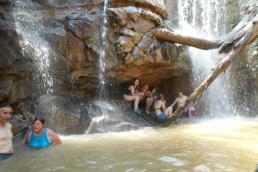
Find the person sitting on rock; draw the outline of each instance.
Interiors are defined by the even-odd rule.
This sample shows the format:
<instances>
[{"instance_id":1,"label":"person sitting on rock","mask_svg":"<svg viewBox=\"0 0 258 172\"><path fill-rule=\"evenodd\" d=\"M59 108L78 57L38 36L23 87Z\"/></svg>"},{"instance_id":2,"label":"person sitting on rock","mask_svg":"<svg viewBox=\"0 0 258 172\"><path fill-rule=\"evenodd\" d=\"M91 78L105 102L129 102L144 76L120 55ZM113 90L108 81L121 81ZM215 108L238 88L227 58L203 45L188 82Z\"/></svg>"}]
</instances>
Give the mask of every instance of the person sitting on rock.
<instances>
[{"instance_id":1,"label":"person sitting on rock","mask_svg":"<svg viewBox=\"0 0 258 172\"><path fill-rule=\"evenodd\" d=\"M135 78L137 79L134 79L133 83L128 87L128 91L125 95L124 93L124 99L129 102L133 102L134 106L134 112L138 113L142 113L141 112L138 107L140 99L143 95L143 93L138 91L139 83L139 79Z\"/></svg>"},{"instance_id":2,"label":"person sitting on rock","mask_svg":"<svg viewBox=\"0 0 258 172\"><path fill-rule=\"evenodd\" d=\"M165 94L160 93L157 100L154 104L155 111L157 119L162 122L166 121L168 119L172 118L174 116L172 112L172 106L166 107L166 101L164 95Z\"/></svg>"},{"instance_id":3,"label":"person sitting on rock","mask_svg":"<svg viewBox=\"0 0 258 172\"><path fill-rule=\"evenodd\" d=\"M184 106L188 98L189 97L185 96L182 92L179 92L178 96L172 104L172 108L175 107L173 106L177 104L178 107L180 107Z\"/></svg>"},{"instance_id":4,"label":"person sitting on rock","mask_svg":"<svg viewBox=\"0 0 258 172\"><path fill-rule=\"evenodd\" d=\"M179 92L178 96L174 101L172 104L172 108L174 108L175 105L177 105L177 109L184 106L188 98L188 97L181 92ZM187 108L185 111L185 116L187 116Z\"/></svg>"},{"instance_id":5,"label":"person sitting on rock","mask_svg":"<svg viewBox=\"0 0 258 172\"><path fill-rule=\"evenodd\" d=\"M149 93L149 85L147 84L143 84L145 85L141 88L140 93L139 110L140 109L145 109L146 107L147 97Z\"/></svg>"},{"instance_id":6,"label":"person sitting on rock","mask_svg":"<svg viewBox=\"0 0 258 172\"><path fill-rule=\"evenodd\" d=\"M177 98L175 100L172 105L172 109L176 103L178 108L184 106L188 98L189 97L185 96L182 92L179 92L179 94ZM194 106L189 107L191 108L185 110L185 113L184 113L186 117L192 117L197 116L197 114L196 110Z\"/></svg>"},{"instance_id":7,"label":"person sitting on rock","mask_svg":"<svg viewBox=\"0 0 258 172\"><path fill-rule=\"evenodd\" d=\"M37 149L46 148L50 146L52 144L60 144L62 143L59 137L56 133L49 129L44 127L45 122L45 119L41 118L35 118L33 121L32 131L31 131L26 135L25 142L31 148Z\"/></svg>"},{"instance_id":8,"label":"person sitting on rock","mask_svg":"<svg viewBox=\"0 0 258 172\"><path fill-rule=\"evenodd\" d=\"M146 98L145 113L150 114L150 112L149 111L153 103L156 98L155 95L156 91L155 87L151 86L153 87L150 87L146 97L148 98Z\"/></svg>"},{"instance_id":9,"label":"person sitting on rock","mask_svg":"<svg viewBox=\"0 0 258 172\"><path fill-rule=\"evenodd\" d=\"M149 92L149 86L150 85L146 84L141 88L140 94L141 93L140 101L141 100L142 100L146 98Z\"/></svg>"}]
</instances>

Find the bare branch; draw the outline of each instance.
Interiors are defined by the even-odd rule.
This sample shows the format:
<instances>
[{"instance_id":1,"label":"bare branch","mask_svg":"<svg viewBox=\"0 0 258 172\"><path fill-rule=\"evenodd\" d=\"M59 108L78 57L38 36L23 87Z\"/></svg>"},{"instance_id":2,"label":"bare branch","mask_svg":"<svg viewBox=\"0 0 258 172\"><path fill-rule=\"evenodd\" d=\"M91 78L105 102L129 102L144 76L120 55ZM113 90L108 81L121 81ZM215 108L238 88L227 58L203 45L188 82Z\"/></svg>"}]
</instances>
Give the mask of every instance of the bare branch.
<instances>
[{"instance_id":1,"label":"bare branch","mask_svg":"<svg viewBox=\"0 0 258 172\"><path fill-rule=\"evenodd\" d=\"M247 30L243 37L237 42L233 44L233 46L227 56L219 62L210 75L199 85L189 97L185 105L175 111L175 116L179 116L195 102L198 98L202 96L204 92L215 79L223 72L225 72L228 67L236 58L240 57L239 55L246 47L249 44L258 36L258 13L244 28Z\"/></svg>"},{"instance_id":2,"label":"bare branch","mask_svg":"<svg viewBox=\"0 0 258 172\"><path fill-rule=\"evenodd\" d=\"M211 49L215 49L219 47L221 45L215 41L211 41L199 38L192 37L176 33L168 29L162 28L158 28L160 29L153 29L152 32L156 39L164 41L168 41L173 43L177 43L194 47L201 49L207 50Z\"/></svg>"}]
</instances>

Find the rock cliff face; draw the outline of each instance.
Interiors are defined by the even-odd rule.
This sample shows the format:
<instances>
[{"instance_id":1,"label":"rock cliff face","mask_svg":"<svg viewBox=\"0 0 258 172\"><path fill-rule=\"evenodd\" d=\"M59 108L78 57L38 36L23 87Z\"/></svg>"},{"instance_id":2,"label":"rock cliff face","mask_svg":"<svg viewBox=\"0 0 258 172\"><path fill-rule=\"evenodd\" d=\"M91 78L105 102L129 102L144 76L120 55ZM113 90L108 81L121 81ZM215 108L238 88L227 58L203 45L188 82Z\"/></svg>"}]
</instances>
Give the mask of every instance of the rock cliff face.
<instances>
[{"instance_id":1,"label":"rock cliff face","mask_svg":"<svg viewBox=\"0 0 258 172\"><path fill-rule=\"evenodd\" d=\"M167 11L164 5L163 1L142 1L132 0L124 2L114 0L109 2L107 12L107 18L108 22L107 29L107 35L105 38L101 37L101 27L103 27L102 11L80 12L69 14L65 19L65 27L66 31L69 36L68 39L72 42L71 46L77 46L69 48L70 50L69 59L72 65L72 69L75 69L72 74L72 78L78 79L83 78L89 73L85 67L84 58L95 53L95 60L101 52L97 52L101 45L99 40L103 42L103 39L107 39L107 43L105 51L106 55L104 60L106 65L105 76L113 79L118 82L126 82L135 77L139 78L144 82L152 83L161 81L162 79L185 74L189 71L189 64L187 61L186 54L183 53L183 47L178 46L171 44L158 42L152 35L151 30L154 28L162 26L163 20L167 15ZM75 40L76 44L73 43ZM97 66L95 61L95 66Z\"/></svg>"},{"instance_id":2,"label":"rock cliff face","mask_svg":"<svg viewBox=\"0 0 258 172\"><path fill-rule=\"evenodd\" d=\"M30 60L22 54L21 48L19 44L19 39L21 35L17 34L13 17L9 10L4 8L5 6L4 4L0 9L1 16L0 19L0 78L0 84L1 82L0 91L0 101L8 101L11 103L18 101L16 100L24 99L31 96L31 92L28 90L31 90L31 86L29 83L28 79L31 72L32 67L32 63L26 63Z\"/></svg>"},{"instance_id":3,"label":"rock cliff face","mask_svg":"<svg viewBox=\"0 0 258 172\"><path fill-rule=\"evenodd\" d=\"M81 110L81 104L88 109L95 109L87 107L100 91L100 75L105 76L107 85L106 92L111 92L115 98L119 97L128 86L128 82L137 77L141 80L141 84L152 84L168 95L174 97L177 93L179 87L188 91L192 89L188 75L190 71L190 65L185 47L165 42L159 42L152 34L152 29L163 26L164 22L167 18L168 13L163 0L130 0L124 1L110 0L104 9L104 0L38 0L19 1L13 0L0 0L0 101L10 102L15 108L18 103L23 102L27 111L39 116L45 116L49 125L56 131L63 133L83 133L93 117L103 114L101 109L95 111ZM122 128L128 130L138 126L131 125L132 119L127 119L127 123L123 122L127 117L122 116L108 121L109 125L115 126L112 131L121 131ZM101 131L98 125L92 128L90 132Z\"/></svg>"},{"instance_id":4,"label":"rock cliff face","mask_svg":"<svg viewBox=\"0 0 258 172\"><path fill-rule=\"evenodd\" d=\"M7 101L11 103L15 103L37 95L46 94L43 87L44 78L40 77L38 66L33 43L29 46L23 42L27 39L19 29L17 23L26 29L27 32L37 32L38 39L44 39L49 47L47 52L50 63L47 70L49 74L45 79L53 78L52 92L57 93L61 93L68 92L72 94L79 95L83 98L94 95L99 84L99 57L104 50L105 56L103 60L105 64L104 76L116 83L122 83L130 81L132 78L137 77L144 83L157 84L161 84L165 79L182 76L188 73L190 64L184 47L169 43L157 41L151 32L153 28L161 27L168 14L163 0L130 0L126 1L110 0L107 6L106 15L104 15L103 10L104 2L100 0L71 1L26 1L1 1L0 16L0 53L0 80L1 84L0 91L0 101ZM42 26L38 28L35 22L38 22ZM35 20L33 26L30 22ZM105 37L102 36L105 31ZM103 23L107 20L106 24Z\"/></svg>"},{"instance_id":5,"label":"rock cliff face","mask_svg":"<svg viewBox=\"0 0 258 172\"><path fill-rule=\"evenodd\" d=\"M233 63L230 71L231 73L231 77L232 83L231 83L234 93L233 95L237 105L237 110L242 114L253 116L257 116L258 106L257 108L258 98L257 100L258 94L258 59L257 38L247 49L236 62ZM237 1L228 1L227 6L228 10L227 10L225 15L228 16L225 21L226 26L228 31L243 17L244 13L239 13L239 11L246 12L250 9L256 4L256 0L248 0L246 1L241 0Z\"/></svg>"}]
</instances>

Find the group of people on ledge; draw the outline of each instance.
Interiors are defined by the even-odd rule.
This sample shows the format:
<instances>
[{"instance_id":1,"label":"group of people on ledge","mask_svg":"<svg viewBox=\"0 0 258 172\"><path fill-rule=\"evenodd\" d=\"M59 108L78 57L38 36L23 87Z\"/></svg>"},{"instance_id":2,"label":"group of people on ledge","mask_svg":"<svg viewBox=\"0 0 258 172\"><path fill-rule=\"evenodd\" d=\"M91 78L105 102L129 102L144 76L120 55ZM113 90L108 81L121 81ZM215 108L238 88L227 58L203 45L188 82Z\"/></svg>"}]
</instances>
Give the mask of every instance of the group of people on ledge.
<instances>
[{"instance_id":1,"label":"group of people on ledge","mask_svg":"<svg viewBox=\"0 0 258 172\"><path fill-rule=\"evenodd\" d=\"M178 96L175 100L171 105L167 107L165 97L163 93L161 93L157 94L156 91L155 87L151 87L150 88L148 84L145 84L140 90L139 88L140 82L137 78L133 80L133 81L129 86L127 91L128 92L124 94L124 99L128 102L133 102L133 104L134 112L140 114L142 110L139 110L139 106L143 101L144 103L144 109L146 114L150 114L150 109L153 104L155 111L156 118L160 121L163 122L173 117L174 116L173 112L173 108L176 104L179 107L184 105L185 104L187 100L187 96L185 96L181 91ZM185 113L191 117L196 115L196 112L194 107L192 107Z\"/></svg>"},{"instance_id":2,"label":"group of people on ledge","mask_svg":"<svg viewBox=\"0 0 258 172\"><path fill-rule=\"evenodd\" d=\"M45 120L42 118L35 118L33 121L32 125L32 129L26 133L25 139L25 143L31 148L38 149L49 147L52 144L61 144L61 141L59 137L56 133L49 129L45 127ZM13 137L12 131L12 127L9 121L11 119L13 110L12 109L10 105L6 104L0 104L0 160L4 160L7 159L12 156L14 150L12 141Z\"/></svg>"}]
</instances>

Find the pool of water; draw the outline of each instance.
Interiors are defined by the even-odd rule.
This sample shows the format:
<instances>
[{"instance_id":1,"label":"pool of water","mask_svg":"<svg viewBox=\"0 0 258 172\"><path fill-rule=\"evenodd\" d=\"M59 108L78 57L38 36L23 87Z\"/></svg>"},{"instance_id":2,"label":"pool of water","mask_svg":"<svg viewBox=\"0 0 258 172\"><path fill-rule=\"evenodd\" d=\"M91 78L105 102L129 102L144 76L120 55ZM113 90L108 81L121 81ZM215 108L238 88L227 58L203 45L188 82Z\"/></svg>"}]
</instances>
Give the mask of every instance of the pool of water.
<instances>
[{"instance_id":1,"label":"pool of water","mask_svg":"<svg viewBox=\"0 0 258 172\"><path fill-rule=\"evenodd\" d=\"M59 146L53 146L47 149L41 150L29 150L26 146L17 148L14 156L7 160L0 162L0 172L72 172L80 172L84 171L91 172L168 172L187 172L191 171L196 172L237 172L253 172L258 161L258 119L233 119L201 120L201 119L190 122L174 125L168 128L144 128L140 130L127 132L85 135L67 136L62 136L63 144Z\"/></svg>"}]
</instances>

